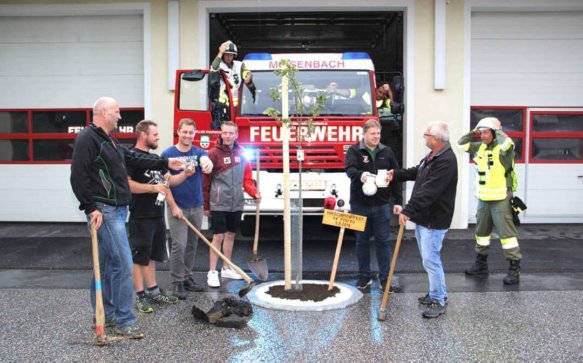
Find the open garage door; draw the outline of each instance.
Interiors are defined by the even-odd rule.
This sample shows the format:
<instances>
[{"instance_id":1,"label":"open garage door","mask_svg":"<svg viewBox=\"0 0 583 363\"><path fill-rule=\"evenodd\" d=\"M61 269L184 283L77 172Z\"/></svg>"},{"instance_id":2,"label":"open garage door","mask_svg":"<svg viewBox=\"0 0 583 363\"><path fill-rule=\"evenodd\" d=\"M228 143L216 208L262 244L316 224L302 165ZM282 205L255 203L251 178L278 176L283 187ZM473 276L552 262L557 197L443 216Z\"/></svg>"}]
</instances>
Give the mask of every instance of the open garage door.
<instances>
[{"instance_id":1,"label":"open garage door","mask_svg":"<svg viewBox=\"0 0 583 363\"><path fill-rule=\"evenodd\" d=\"M365 52L369 54L374 64L377 84L384 82L392 83L395 76L401 76L401 86L403 74L403 12L394 11L347 12L330 11L326 12L267 12L245 13L209 13L210 33L209 54L214 57L220 44L226 40L231 40L237 44L239 53L238 58L242 60L247 53L324 53ZM402 164L403 146L403 133L402 116L398 115L380 119L383 126L382 143L392 147L400 164ZM402 95L397 101L403 102Z\"/></svg>"}]
</instances>

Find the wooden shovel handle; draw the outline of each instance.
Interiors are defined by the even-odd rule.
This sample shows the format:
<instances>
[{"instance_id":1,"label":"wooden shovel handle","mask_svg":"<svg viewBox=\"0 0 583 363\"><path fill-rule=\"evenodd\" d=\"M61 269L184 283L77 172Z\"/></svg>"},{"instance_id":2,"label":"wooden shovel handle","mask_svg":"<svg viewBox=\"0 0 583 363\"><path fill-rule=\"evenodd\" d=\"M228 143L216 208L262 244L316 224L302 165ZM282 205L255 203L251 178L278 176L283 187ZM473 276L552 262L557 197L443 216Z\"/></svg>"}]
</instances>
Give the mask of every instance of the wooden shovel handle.
<instances>
[{"instance_id":1,"label":"wooden shovel handle","mask_svg":"<svg viewBox=\"0 0 583 363\"><path fill-rule=\"evenodd\" d=\"M206 244L225 262L234 270L241 276L245 279L244 280L250 284L255 282L247 274L219 251L203 234L190 223L187 218L183 216L183 220L198 236L202 241Z\"/></svg>"},{"instance_id":2,"label":"wooden shovel handle","mask_svg":"<svg viewBox=\"0 0 583 363\"><path fill-rule=\"evenodd\" d=\"M392 281L396 264L399 251L404 231L405 224L400 224L399 230L395 248L392 258L389 274L383 295L381 306L380 310L382 311L386 310L386 306L387 306L390 288Z\"/></svg>"},{"instance_id":3,"label":"wooden shovel handle","mask_svg":"<svg viewBox=\"0 0 583 363\"><path fill-rule=\"evenodd\" d=\"M260 203L256 203L256 212L255 227L255 231L253 247L253 255L257 255L258 246L258 242L260 226ZM260 153L257 149L256 156L256 190L260 191Z\"/></svg>"}]
</instances>

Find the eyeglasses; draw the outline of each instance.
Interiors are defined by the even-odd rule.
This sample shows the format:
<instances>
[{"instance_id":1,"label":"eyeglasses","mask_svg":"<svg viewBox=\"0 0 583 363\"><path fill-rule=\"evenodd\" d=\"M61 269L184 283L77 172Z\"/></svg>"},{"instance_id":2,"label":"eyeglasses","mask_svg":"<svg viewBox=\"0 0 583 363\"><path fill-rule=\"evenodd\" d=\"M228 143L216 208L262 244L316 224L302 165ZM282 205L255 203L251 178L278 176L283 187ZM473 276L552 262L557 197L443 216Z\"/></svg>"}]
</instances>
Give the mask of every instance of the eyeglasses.
<instances>
[{"instance_id":1,"label":"eyeglasses","mask_svg":"<svg viewBox=\"0 0 583 363\"><path fill-rule=\"evenodd\" d=\"M429 133L424 133L423 136L425 137L429 137L429 136L433 137L436 135L428 134Z\"/></svg>"}]
</instances>

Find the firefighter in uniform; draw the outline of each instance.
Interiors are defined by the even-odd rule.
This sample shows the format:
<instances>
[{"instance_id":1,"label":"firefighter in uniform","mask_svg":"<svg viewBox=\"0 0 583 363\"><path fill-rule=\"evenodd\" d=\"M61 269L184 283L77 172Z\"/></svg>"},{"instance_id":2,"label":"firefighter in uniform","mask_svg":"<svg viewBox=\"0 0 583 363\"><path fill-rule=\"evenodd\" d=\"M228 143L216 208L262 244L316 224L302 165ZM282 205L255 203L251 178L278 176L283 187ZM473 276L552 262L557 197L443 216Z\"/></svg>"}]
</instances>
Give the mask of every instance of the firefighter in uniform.
<instances>
[{"instance_id":1,"label":"firefighter in uniform","mask_svg":"<svg viewBox=\"0 0 583 363\"><path fill-rule=\"evenodd\" d=\"M234 60L237 55L237 47L232 41L226 41L219 46L219 51L211 65L211 72L218 75L220 71L224 72L228 81L228 85L224 82L222 77L220 77L220 86L218 95L218 99L210 100L215 102L213 109L213 119L215 128L219 128L222 121L226 120L230 120L230 116L229 99L227 87L230 89L234 107L238 107L238 102L239 88L243 82L247 85L254 97L254 86L252 82L252 75L243 62Z\"/></svg>"},{"instance_id":2,"label":"firefighter in uniform","mask_svg":"<svg viewBox=\"0 0 583 363\"><path fill-rule=\"evenodd\" d=\"M508 273L503 282L507 285L519 284L521 254L517 238L518 234L517 229L513 221L511 202L513 192L516 191L516 179L514 171L514 144L511 138L503 132L499 120L492 117L481 119L475 129L460 138L458 144L473 157L478 174L477 193L478 200L475 249L476 257L474 264L464 272L468 275L484 275L488 274L487 260L489 251L492 230L495 225L499 234L504 255L510 264ZM474 136L481 137L481 142L472 142Z\"/></svg>"}]
</instances>

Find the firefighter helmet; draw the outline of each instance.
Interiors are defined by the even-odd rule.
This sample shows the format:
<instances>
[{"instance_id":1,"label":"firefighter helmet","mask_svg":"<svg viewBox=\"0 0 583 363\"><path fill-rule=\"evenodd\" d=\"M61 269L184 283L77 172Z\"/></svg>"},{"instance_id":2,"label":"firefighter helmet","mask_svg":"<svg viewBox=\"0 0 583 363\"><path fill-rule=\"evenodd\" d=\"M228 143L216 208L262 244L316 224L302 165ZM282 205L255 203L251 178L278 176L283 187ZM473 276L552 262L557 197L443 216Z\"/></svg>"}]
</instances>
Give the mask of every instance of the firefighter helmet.
<instances>
[{"instance_id":1,"label":"firefighter helmet","mask_svg":"<svg viewBox=\"0 0 583 363\"><path fill-rule=\"evenodd\" d=\"M232 54L235 56L237 56L237 47L233 42L229 41L227 48L224 53L227 54Z\"/></svg>"},{"instance_id":2,"label":"firefighter helmet","mask_svg":"<svg viewBox=\"0 0 583 363\"><path fill-rule=\"evenodd\" d=\"M500 122L497 118L491 117L488 117L481 119L476 126L476 129L480 130L482 129L486 129L499 130L500 128Z\"/></svg>"}]
</instances>

